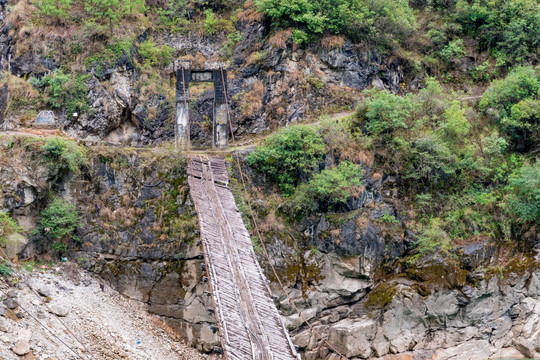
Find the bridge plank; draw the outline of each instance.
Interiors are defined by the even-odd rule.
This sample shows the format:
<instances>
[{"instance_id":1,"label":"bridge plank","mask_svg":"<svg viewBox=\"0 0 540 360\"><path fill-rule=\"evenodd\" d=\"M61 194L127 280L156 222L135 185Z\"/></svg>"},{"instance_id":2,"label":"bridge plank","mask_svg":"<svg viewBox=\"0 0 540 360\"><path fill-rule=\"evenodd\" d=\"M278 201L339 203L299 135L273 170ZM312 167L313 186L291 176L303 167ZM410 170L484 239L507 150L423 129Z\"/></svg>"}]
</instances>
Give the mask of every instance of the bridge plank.
<instances>
[{"instance_id":1,"label":"bridge plank","mask_svg":"<svg viewBox=\"0 0 540 360\"><path fill-rule=\"evenodd\" d=\"M188 161L188 180L192 197L195 203L201 229L201 236L209 279L224 347L226 358L244 360L249 359L264 360L268 359L295 360L299 358L271 297L267 281L257 261L249 234L243 222L230 189L227 166L223 158L205 159L193 158Z\"/></svg>"}]
</instances>

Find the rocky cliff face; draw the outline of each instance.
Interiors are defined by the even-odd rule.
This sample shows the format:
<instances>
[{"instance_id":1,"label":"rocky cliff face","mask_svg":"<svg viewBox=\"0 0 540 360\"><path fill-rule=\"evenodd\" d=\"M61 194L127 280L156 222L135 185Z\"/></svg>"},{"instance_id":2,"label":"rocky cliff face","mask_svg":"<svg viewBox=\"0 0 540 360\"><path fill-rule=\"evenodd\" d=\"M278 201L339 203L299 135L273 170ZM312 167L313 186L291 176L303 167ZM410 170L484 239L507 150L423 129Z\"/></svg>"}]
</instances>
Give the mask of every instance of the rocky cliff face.
<instances>
[{"instance_id":1,"label":"rocky cliff face","mask_svg":"<svg viewBox=\"0 0 540 360\"><path fill-rule=\"evenodd\" d=\"M431 256L409 264L402 260L411 249L415 238L407 229L398 212L398 185L395 178L385 176L381 177L366 168L363 191L335 211L303 219L292 229L275 229L267 226L265 235L272 240L268 247L272 260L282 280L289 284L286 291L302 312L302 318L298 315L279 286L272 284L277 306L285 317L287 326L293 335L293 340L306 360L339 359L331 346L349 359L464 359L534 358L540 348L540 318L535 312L540 300L538 259L525 257L512 260L504 266L494 262L498 251L492 244L481 242L458 247L453 258ZM254 173L249 173L255 187L264 188L268 185ZM261 254L259 261L273 279L267 259ZM301 235L293 242L286 236L288 232ZM302 319L310 320L310 329ZM253 201L265 203L264 197Z\"/></svg>"},{"instance_id":2,"label":"rocky cliff face","mask_svg":"<svg viewBox=\"0 0 540 360\"><path fill-rule=\"evenodd\" d=\"M535 358L540 345L540 319L536 311L540 301L538 283L539 272L535 271L521 275L512 274L510 278L505 279L495 276L489 278L479 273L474 274L477 282L460 288L435 291L430 294L418 292L417 284L405 279L398 279L385 283L384 288L377 294L353 305L339 306L321 312L313 325L320 335L307 330L300 330L294 338L294 343L305 350L304 359L320 359L333 358L326 343L322 341L321 336L350 359L458 359ZM388 354L400 354L393 357Z\"/></svg>"},{"instance_id":3,"label":"rocky cliff face","mask_svg":"<svg viewBox=\"0 0 540 360\"><path fill-rule=\"evenodd\" d=\"M229 70L228 93L236 137L241 137L354 105L359 91L372 86L397 92L405 88L405 78L409 88L415 88L419 79L413 79L406 62L382 56L375 51L356 46L346 39L342 45L325 48L319 45L304 49L294 49L291 39L280 45L268 43L269 30L264 24L238 24L242 37L230 56L222 46L228 39L222 35L207 36L158 33L152 35L158 42L168 44L174 51L175 59L183 59L193 68L209 68L224 67ZM90 76L86 81L88 111L76 116L57 110L57 126L71 136L90 141L104 140L109 142L139 145L169 141L174 138L174 69L172 64L158 69L157 80L135 65L136 51L135 47L102 68L90 65L83 71ZM2 31L0 37L0 67L19 77L41 77L56 70L65 60L59 53L45 56L27 47L28 38L23 35L14 36L12 25L4 22L4 12L0 20ZM195 145L210 146L213 90L205 87L192 90L191 135ZM17 116L8 115L4 121L4 127L14 128L27 125ZM149 37L145 31L138 39L139 43ZM61 42L62 37L50 40Z\"/></svg>"},{"instance_id":4,"label":"rocky cliff face","mask_svg":"<svg viewBox=\"0 0 540 360\"><path fill-rule=\"evenodd\" d=\"M184 163L179 153L148 151L136 152L102 148L90 149L88 167L79 177L70 173L51 183L48 167L40 160L39 147L34 146L36 139L2 139L2 148L5 153L1 156L0 175L2 209L11 213L16 220L28 230L34 229L52 188L75 205L80 215L80 224L77 229L78 240L70 245L67 254L84 268L98 274L119 292L146 305L150 312L157 315L181 334L188 343L203 351L212 351L215 345L219 345L219 339L212 326L215 322L213 315L206 310L213 305L206 294L208 287L203 281L202 259L197 241L198 225L185 180ZM39 237L31 235L12 250L24 257L43 256L51 247Z\"/></svg>"}]
</instances>

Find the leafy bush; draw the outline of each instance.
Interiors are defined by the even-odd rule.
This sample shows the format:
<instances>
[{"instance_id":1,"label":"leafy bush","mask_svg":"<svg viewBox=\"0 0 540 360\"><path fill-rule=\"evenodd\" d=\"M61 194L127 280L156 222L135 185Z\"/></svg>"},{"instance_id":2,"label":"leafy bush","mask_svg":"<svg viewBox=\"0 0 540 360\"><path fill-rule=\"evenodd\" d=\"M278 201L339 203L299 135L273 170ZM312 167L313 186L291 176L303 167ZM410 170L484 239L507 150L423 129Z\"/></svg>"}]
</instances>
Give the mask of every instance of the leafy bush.
<instances>
[{"instance_id":1,"label":"leafy bush","mask_svg":"<svg viewBox=\"0 0 540 360\"><path fill-rule=\"evenodd\" d=\"M293 27L292 37L294 42L298 44L306 43L314 36L320 35L326 32L334 34L346 34L354 40L367 40L375 37L379 39L402 38L414 27L414 16L406 0L379 0L375 1L347 0L255 0L256 8L272 19L275 25L284 28Z\"/></svg>"},{"instance_id":2,"label":"leafy bush","mask_svg":"<svg viewBox=\"0 0 540 360\"><path fill-rule=\"evenodd\" d=\"M159 22L162 27L166 30L170 32L182 32L189 23L189 21L187 17L188 13L188 5L189 5L187 0L169 0L164 4L160 3L159 8L155 8L154 11L158 13L159 18Z\"/></svg>"},{"instance_id":3,"label":"leafy bush","mask_svg":"<svg viewBox=\"0 0 540 360\"><path fill-rule=\"evenodd\" d=\"M368 98L360 107L358 111L366 120L366 129L371 133L375 135L386 133L390 133L401 128L407 128L407 121L410 117L413 109L413 105L409 97L404 97L393 94L386 90L382 91L372 90L367 92Z\"/></svg>"},{"instance_id":4,"label":"leafy bush","mask_svg":"<svg viewBox=\"0 0 540 360\"><path fill-rule=\"evenodd\" d=\"M38 227L38 232L46 238L55 242L60 242L64 243L72 239L75 230L79 223L79 214L73 205L66 201L60 198L54 198L50 204L41 212Z\"/></svg>"},{"instance_id":5,"label":"leafy bush","mask_svg":"<svg viewBox=\"0 0 540 360\"><path fill-rule=\"evenodd\" d=\"M341 163L335 168L326 169L321 172L316 174L310 179L308 183L304 183L299 186L285 204L286 211L292 215L309 215L319 210L325 211L329 208L341 203L345 203L350 196L357 194L362 182L362 177L363 171L361 166L346 161Z\"/></svg>"},{"instance_id":6,"label":"leafy bush","mask_svg":"<svg viewBox=\"0 0 540 360\"><path fill-rule=\"evenodd\" d=\"M85 8L89 15L99 21L106 22L108 23L111 29L124 17L134 15L142 12L146 10L145 4L145 0L85 0Z\"/></svg>"},{"instance_id":7,"label":"leafy bush","mask_svg":"<svg viewBox=\"0 0 540 360\"><path fill-rule=\"evenodd\" d=\"M508 213L520 223L538 223L540 220L540 160L531 165L522 167L511 179L508 187L509 193L505 206Z\"/></svg>"},{"instance_id":8,"label":"leafy bush","mask_svg":"<svg viewBox=\"0 0 540 360\"><path fill-rule=\"evenodd\" d=\"M536 0L458 0L456 3L455 20L463 26L465 32L478 39L480 50L489 51L495 56L500 65L517 62L521 62L537 56L540 45L540 3Z\"/></svg>"},{"instance_id":9,"label":"leafy bush","mask_svg":"<svg viewBox=\"0 0 540 360\"><path fill-rule=\"evenodd\" d=\"M70 115L76 112L81 113L87 112L89 108L87 94L87 90L84 82L90 76L86 75L79 75L75 76L71 74L65 74L62 70L58 70L53 73L44 77L39 85L44 86L47 94L47 104L53 108L57 109L64 108L67 114Z\"/></svg>"},{"instance_id":10,"label":"leafy bush","mask_svg":"<svg viewBox=\"0 0 540 360\"><path fill-rule=\"evenodd\" d=\"M141 57L143 62L143 66L148 67L159 65L164 66L168 65L172 59L172 48L166 45L160 46L156 45L152 40L147 40L139 45L138 52Z\"/></svg>"},{"instance_id":11,"label":"leafy bush","mask_svg":"<svg viewBox=\"0 0 540 360\"><path fill-rule=\"evenodd\" d=\"M454 60L458 60L465 56L466 54L463 43L463 39L457 39L450 42L439 51L441 57L445 62L449 63Z\"/></svg>"},{"instance_id":12,"label":"leafy bush","mask_svg":"<svg viewBox=\"0 0 540 360\"><path fill-rule=\"evenodd\" d=\"M41 15L45 17L54 19L56 21L60 21L65 19L68 17L68 13L71 8L72 0L38 0L37 5Z\"/></svg>"},{"instance_id":13,"label":"leafy bush","mask_svg":"<svg viewBox=\"0 0 540 360\"><path fill-rule=\"evenodd\" d=\"M216 27L218 23L218 19L216 17L212 9L208 9L205 11L204 30L207 35L212 35L216 33L217 31Z\"/></svg>"},{"instance_id":14,"label":"leafy bush","mask_svg":"<svg viewBox=\"0 0 540 360\"><path fill-rule=\"evenodd\" d=\"M76 174L80 172L82 167L87 164L87 159L85 150L73 141L62 139L58 137L53 137L46 140L42 147L43 154L48 163L51 172L53 176L57 176L62 175L68 171L74 172Z\"/></svg>"},{"instance_id":15,"label":"leafy bush","mask_svg":"<svg viewBox=\"0 0 540 360\"><path fill-rule=\"evenodd\" d=\"M8 213L4 212L0 212L0 245L4 244L9 236L13 234L23 230L11 217Z\"/></svg>"},{"instance_id":16,"label":"leafy bush","mask_svg":"<svg viewBox=\"0 0 540 360\"><path fill-rule=\"evenodd\" d=\"M453 243L450 237L443 227L444 222L439 218L432 218L422 229L415 244L415 253L408 261L409 263L413 263L420 257L425 255L432 254L436 252L443 255L449 256L451 255L451 251L454 247Z\"/></svg>"},{"instance_id":17,"label":"leafy bush","mask_svg":"<svg viewBox=\"0 0 540 360\"><path fill-rule=\"evenodd\" d=\"M510 72L505 79L492 81L490 88L483 95L478 108L484 112L494 117L501 131L506 134L513 149L523 152L540 145L540 135L538 129L538 125L540 121L540 73L535 72L531 67L518 67Z\"/></svg>"},{"instance_id":18,"label":"leafy bush","mask_svg":"<svg viewBox=\"0 0 540 360\"><path fill-rule=\"evenodd\" d=\"M1 261L0 262L0 276L4 276L5 277L10 276L13 271L10 264L7 261L3 260Z\"/></svg>"},{"instance_id":19,"label":"leafy bush","mask_svg":"<svg viewBox=\"0 0 540 360\"><path fill-rule=\"evenodd\" d=\"M313 127L302 125L296 125L281 129L278 133L271 135L265 139L263 145L259 147L247 157L248 164L267 176L274 182L278 184L282 192L286 195L292 194L294 188L300 181L305 180L311 176L318 168L326 151L322 138Z\"/></svg>"}]
</instances>

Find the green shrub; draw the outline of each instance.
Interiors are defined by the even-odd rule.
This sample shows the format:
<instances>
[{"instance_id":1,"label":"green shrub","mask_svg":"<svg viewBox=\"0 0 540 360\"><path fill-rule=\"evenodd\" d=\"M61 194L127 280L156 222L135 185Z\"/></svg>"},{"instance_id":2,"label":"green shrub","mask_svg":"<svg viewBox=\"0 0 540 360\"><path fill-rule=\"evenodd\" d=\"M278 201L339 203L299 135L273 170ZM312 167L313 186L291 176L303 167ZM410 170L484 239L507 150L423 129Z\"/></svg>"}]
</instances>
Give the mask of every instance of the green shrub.
<instances>
[{"instance_id":1,"label":"green shrub","mask_svg":"<svg viewBox=\"0 0 540 360\"><path fill-rule=\"evenodd\" d=\"M0 212L0 246L4 244L9 236L15 233L19 232L23 230L11 217L8 213L4 212Z\"/></svg>"},{"instance_id":2,"label":"green shrub","mask_svg":"<svg viewBox=\"0 0 540 360\"><path fill-rule=\"evenodd\" d=\"M143 66L148 67L159 65L164 66L168 65L172 59L172 48L166 45L160 46L156 45L152 40L147 40L140 44L138 49L138 53L142 60Z\"/></svg>"},{"instance_id":3,"label":"green shrub","mask_svg":"<svg viewBox=\"0 0 540 360\"><path fill-rule=\"evenodd\" d=\"M450 42L439 51L440 56L445 62L449 63L454 60L458 60L462 58L466 55L462 39L457 39Z\"/></svg>"},{"instance_id":4,"label":"green shrub","mask_svg":"<svg viewBox=\"0 0 540 360\"><path fill-rule=\"evenodd\" d=\"M256 0L255 3L258 10L262 12L272 20L275 25L285 28L293 27L292 39L297 44L307 43L310 39L323 33L344 34L355 40L375 40L378 44L385 39L388 44L392 42L393 38L402 39L414 28L414 16L406 0L373 0L369 1L355 0Z\"/></svg>"},{"instance_id":5,"label":"green shrub","mask_svg":"<svg viewBox=\"0 0 540 360\"><path fill-rule=\"evenodd\" d=\"M477 38L481 51L490 51L495 57L499 65L524 61L537 56L540 45L540 3L536 0L457 0L456 5L455 18L463 27L466 33Z\"/></svg>"},{"instance_id":6,"label":"green shrub","mask_svg":"<svg viewBox=\"0 0 540 360\"><path fill-rule=\"evenodd\" d=\"M523 152L536 147L540 144L540 135L538 129L538 125L540 121L540 73L536 72L530 67L518 67L510 72L504 79L493 81L488 89L484 93L479 105L480 110L492 116L496 121L500 129L508 138L513 149Z\"/></svg>"},{"instance_id":7,"label":"green shrub","mask_svg":"<svg viewBox=\"0 0 540 360\"><path fill-rule=\"evenodd\" d=\"M0 276L2 276L6 277L12 274L13 270L8 262L4 260L3 260L1 261L0 262Z\"/></svg>"},{"instance_id":8,"label":"green shrub","mask_svg":"<svg viewBox=\"0 0 540 360\"><path fill-rule=\"evenodd\" d=\"M64 254L67 250L67 245L58 241L51 244L51 250L52 250L58 254L60 255Z\"/></svg>"},{"instance_id":9,"label":"green shrub","mask_svg":"<svg viewBox=\"0 0 540 360\"><path fill-rule=\"evenodd\" d=\"M470 125L465 115L465 113L460 102L455 99L444 112L443 119L440 130L443 137L449 141L453 145L460 145L464 141L466 141L466 137L470 130Z\"/></svg>"},{"instance_id":10,"label":"green shrub","mask_svg":"<svg viewBox=\"0 0 540 360\"><path fill-rule=\"evenodd\" d=\"M39 234L52 241L65 243L73 238L74 231L79 224L79 214L73 205L66 201L60 198L54 198L50 204L41 212L38 227Z\"/></svg>"},{"instance_id":11,"label":"green shrub","mask_svg":"<svg viewBox=\"0 0 540 360\"><path fill-rule=\"evenodd\" d=\"M84 0L86 10L90 16L98 21L108 23L111 30L115 24L116 26L122 18L144 12L146 8L144 0Z\"/></svg>"},{"instance_id":12,"label":"green shrub","mask_svg":"<svg viewBox=\"0 0 540 360\"><path fill-rule=\"evenodd\" d=\"M106 43L103 50L96 52L94 52L89 56L84 59L84 64L90 67L95 65L95 72L97 76L101 76L102 70L118 62L122 57L127 56L131 60L132 49L134 48L134 39L126 39L116 40L111 39Z\"/></svg>"},{"instance_id":13,"label":"green shrub","mask_svg":"<svg viewBox=\"0 0 540 360\"><path fill-rule=\"evenodd\" d=\"M217 28L218 20L217 18L211 9L207 9L205 12L204 29L205 34L209 35L213 35L217 32Z\"/></svg>"},{"instance_id":14,"label":"green shrub","mask_svg":"<svg viewBox=\"0 0 540 360\"><path fill-rule=\"evenodd\" d=\"M408 128L407 121L410 118L413 107L410 96L405 97L393 94L386 90L381 91L375 90L366 91L368 97L365 102L361 104L358 112L365 117L366 123L366 128L371 134L378 135L385 133L390 133L400 129Z\"/></svg>"},{"instance_id":15,"label":"green shrub","mask_svg":"<svg viewBox=\"0 0 540 360\"><path fill-rule=\"evenodd\" d=\"M304 216L312 214L319 210L325 211L341 203L345 203L349 197L357 194L362 182L362 177L363 171L361 166L346 161L341 163L335 168L326 169L321 172L314 175L312 179L307 183L300 184L296 189L292 196L288 199L284 205L284 209L290 214L294 216Z\"/></svg>"},{"instance_id":16,"label":"green shrub","mask_svg":"<svg viewBox=\"0 0 540 360\"><path fill-rule=\"evenodd\" d=\"M89 110L87 91L85 83L89 76L87 75L79 75L75 76L71 74L65 74L62 70L58 70L53 73L44 77L41 83L45 88L47 95L47 104L53 108L58 109L64 108L67 114L70 115L76 112L79 113L83 113Z\"/></svg>"},{"instance_id":17,"label":"green shrub","mask_svg":"<svg viewBox=\"0 0 540 360\"><path fill-rule=\"evenodd\" d=\"M508 213L519 223L538 223L540 220L540 160L531 165L522 167L515 175L511 177L510 182L508 187L509 195L506 201L505 207Z\"/></svg>"},{"instance_id":18,"label":"green shrub","mask_svg":"<svg viewBox=\"0 0 540 360\"><path fill-rule=\"evenodd\" d=\"M46 140L42 147L43 154L49 166L50 171L53 176L57 176L62 175L69 171L78 174L87 163L87 158L85 150L73 141L62 139L58 137L53 137Z\"/></svg>"},{"instance_id":19,"label":"green shrub","mask_svg":"<svg viewBox=\"0 0 540 360\"><path fill-rule=\"evenodd\" d=\"M302 125L295 125L281 129L278 133L273 134L266 138L262 146L259 147L247 157L248 164L260 172L268 176L270 180L278 184L282 192L286 195L292 194L294 187L304 179L308 179L318 168L321 163L326 150L325 145L321 137L313 127Z\"/></svg>"},{"instance_id":20,"label":"green shrub","mask_svg":"<svg viewBox=\"0 0 540 360\"><path fill-rule=\"evenodd\" d=\"M57 21L65 20L68 16L68 14L72 4L72 0L38 0L37 6L41 15L49 19Z\"/></svg>"},{"instance_id":21,"label":"green shrub","mask_svg":"<svg viewBox=\"0 0 540 360\"><path fill-rule=\"evenodd\" d=\"M409 263L413 263L420 257L431 254L436 253L447 256L451 256L451 252L454 248L454 244L448 234L443 227L444 222L439 218L432 218L421 230L415 243L414 242L415 248L414 254L408 261Z\"/></svg>"}]
</instances>

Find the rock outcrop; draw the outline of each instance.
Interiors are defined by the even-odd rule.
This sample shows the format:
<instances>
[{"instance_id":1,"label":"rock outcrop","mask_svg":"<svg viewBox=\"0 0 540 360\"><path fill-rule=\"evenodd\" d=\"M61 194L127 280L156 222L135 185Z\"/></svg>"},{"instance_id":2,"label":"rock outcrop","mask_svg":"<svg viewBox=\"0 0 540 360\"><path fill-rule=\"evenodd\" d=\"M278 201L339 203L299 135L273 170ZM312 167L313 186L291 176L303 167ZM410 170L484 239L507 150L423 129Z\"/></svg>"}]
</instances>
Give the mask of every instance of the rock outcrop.
<instances>
[{"instance_id":1,"label":"rock outcrop","mask_svg":"<svg viewBox=\"0 0 540 360\"><path fill-rule=\"evenodd\" d=\"M339 47L325 48L319 44L303 49L296 49L290 40L280 48L272 47L268 40L270 29L263 24L239 24L242 39L230 53L226 54L222 44L227 41L224 35L204 36L193 34L153 34L157 41L168 45L174 50L176 58L191 61L192 68L208 68L225 67L226 62L216 61L230 56L228 92L234 134L238 138L325 113L330 109L342 109L352 107L358 99L358 92L370 86L388 89L396 93L404 88L404 79L413 76L407 63L399 59L391 59L371 50L359 47L347 40ZM174 69L171 64L153 70L161 79L156 82L135 66L136 44L108 64L86 64L83 73L89 75L86 84L88 109L81 114L69 114L57 110L57 125L69 135L92 142L102 140L113 143L140 145L153 144L174 139ZM9 36L10 25L4 23L0 37L0 69L7 69L15 76L28 78L35 77L40 78L56 70L64 60L60 57L45 57L30 50L17 54L17 48L24 48L26 38ZM202 88L192 92L190 119L192 140L195 145L211 146L213 89ZM409 88L416 88L417 79L406 82ZM6 97L0 89L0 115L2 112L2 98ZM149 36L145 33L138 38L139 43ZM17 118L9 122L18 126ZM63 41L61 36L50 41Z\"/></svg>"},{"instance_id":2,"label":"rock outcrop","mask_svg":"<svg viewBox=\"0 0 540 360\"><path fill-rule=\"evenodd\" d=\"M76 206L81 215L81 222L77 230L79 241L70 244L68 255L86 269L98 274L123 295L139 302L181 334L188 343L202 351L209 352L219 343L219 336L212 329L216 319L206 310L212 307L211 299L206 294L209 286L201 280L203 276L201 249L197 242L197 222L185 179L184 162L178 153L168 155L157 152L127 152L102 149L89 152L90 162L83 176L74 176L70 172L53 184L47 183L48 168L31 162L24 154L17 158L5 159L6 169L0 168L0 183L2 188L1 207L11 213L22 224L27 223L29 227L35 226L49 192L49 185L57 188L60 194ZM36 236L16 250L19 256L29 258L46 252L51 245ZM65 317L70 310L62 308L54 308L52 312ZM40 290L43 295L48 290Z\"/></svg>"},{"instance_id":3,"label":"rock outcrop","mask_svg":"<svg viewBox=\"0 0 540 360\"><path fill-rule=\"evenodd\" d=\"M393 358L390 354L400 354L415 359L483 359L502 358L511 354L533 358L538 356L537 352L540 348L540 317L537 312L540 305L540 272L536 271L519 276L513 274L508 280L496 276L488 277L476 272L477 285L467 285L462 288L435 291L428 295L418 293L417 284L402 280L384 284L392 289L392 298L384 300L379 292L378 298L368 296L363 300L351 306L338 307L328 311L334 317L322 313L312 323L320 334L315 334L307 329L299 330L293 340L305 351L303 359L329 359L328 345L323 338L348 358L355 359Z\"/></svg>"}]
</instances>

